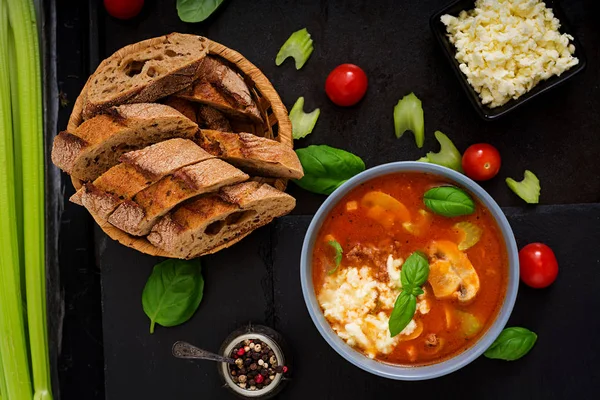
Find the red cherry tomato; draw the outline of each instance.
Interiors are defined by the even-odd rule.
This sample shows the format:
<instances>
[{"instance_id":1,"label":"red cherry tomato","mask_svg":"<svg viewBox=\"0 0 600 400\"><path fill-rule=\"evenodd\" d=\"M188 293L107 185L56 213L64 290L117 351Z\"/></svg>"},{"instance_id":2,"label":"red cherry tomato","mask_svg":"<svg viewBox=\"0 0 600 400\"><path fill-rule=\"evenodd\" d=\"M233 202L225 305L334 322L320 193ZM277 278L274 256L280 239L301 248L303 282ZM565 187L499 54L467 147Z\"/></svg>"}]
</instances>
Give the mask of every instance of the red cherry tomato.
<instances>
[{"instance_id":1,"label":"red cherry tomato","mask_svg":"<svg viewBox=\"0 0 600 400\"><path fill-rule=\"evenodd\" d=\"M366 74L361 68L353 64L341 64L332 71L326 79L325 88L326 93L333 103L340 106L351 106L357 103L362 99L366 92L368 83Z\"/></svg>"},{"instance_id":2,"label":"red cherry tomato","mask_svg":"<svg viewBox=\"0 0 600 400\"><path fill-rule=\"evenodd\" d=\"M104 4L105 8L110 15L116 18L121 19L131 19L139 14L144 4L144 0L104 0Z\"/></svg>"},{"instance_id":3,"label":"red cherry tomato","mask_svg":"<svg viewBox=\"0 0 600 400\"><path fill-rule=\"evenodd\" d=\"M478 181L483 181L488 180L496 176L500 169L501 165L501 158L497 149L491 145L483 143L471 145L464 153L462 160L462 166L466 175L472 179Z\"/></svg>"},{"instance_id":4,"label":"red cherry tomato","mask_svg":"<svg viewBox=\"0 0 600 400\"><path fill-rule=\"evenodd\" d=\"M520 273L521 280L530 287L537 288L545 288L554 282L558 273L558 265L557 260L552 250L546 245L542 243L531 243L522 248L519 253Z\"/></svg>"}]
</instances>

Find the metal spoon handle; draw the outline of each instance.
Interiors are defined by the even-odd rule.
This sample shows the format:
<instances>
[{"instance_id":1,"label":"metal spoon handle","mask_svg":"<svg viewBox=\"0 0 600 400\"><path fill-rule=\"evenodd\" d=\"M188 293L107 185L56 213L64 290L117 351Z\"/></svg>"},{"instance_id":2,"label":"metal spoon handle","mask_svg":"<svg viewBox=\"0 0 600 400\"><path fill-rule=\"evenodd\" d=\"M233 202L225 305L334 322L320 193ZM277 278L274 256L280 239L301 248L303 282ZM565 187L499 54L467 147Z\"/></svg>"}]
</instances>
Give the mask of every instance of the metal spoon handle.
<instances>
[{"instance_id":1,"label":"metal spoon handle","mask_svg":"<svg viewBox=\"0 0 600 400\"><path fill-rule=\"evenodd\" d=\"M186 342L178 341L174 343L172 349L172 353L174 357L185 359L197 359L217 361L231 364L235 364L235 360L231 358L222 356L205 350L201 349Z\"/></svg>"}]
</instances>

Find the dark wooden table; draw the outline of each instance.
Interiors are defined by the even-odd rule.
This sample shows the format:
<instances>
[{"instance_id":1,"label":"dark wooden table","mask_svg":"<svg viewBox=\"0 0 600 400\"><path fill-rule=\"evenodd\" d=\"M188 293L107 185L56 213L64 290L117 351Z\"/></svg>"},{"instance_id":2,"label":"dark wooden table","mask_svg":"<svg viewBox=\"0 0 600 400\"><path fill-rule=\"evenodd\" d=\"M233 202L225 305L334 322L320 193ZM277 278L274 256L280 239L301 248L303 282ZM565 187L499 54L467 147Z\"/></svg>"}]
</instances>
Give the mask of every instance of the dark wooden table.
<instances>
[{"instance_id":1,"label":"dark wooden table","mask_svg":"<svg viewBox=\"0 0 600 400\"><path fill-rule=\"evenodd\" d=\"M99 1L57 1L56 6L56 39L58 86L63 99L56 128L64 129L76 96L97 62L125 44L175 31L205 35L241 52L267 75L289 108L300 95L306 98L306 109L321 108L321 116L312 135L296 143L296 147L325 143L360 155L369 167L392 161L417 159L429 150L438 151L432 131L441 129L462 151L472 143L489 142L500 150L504 163L499 177L483 185L502 207L519 207L507 209L520 242L543 240L554 246L562 266L560 279L551 291L521 291L514 317L520 323L532 325L552 341L540 341L538 353L510 366L483 361L440 381L440 390L497 373L492 385L498 396L518 393L505 388L516 385L522 388L529 382L535 388L522 391L521 398L531 398L542 392L559 399L569 392L583 396L598 385L598 374L592 370L598 346L564 351L587 326L569 326L571 319L585 323L583 308L593 305L598 264L599 213L600 191L600 32L597 25L598 5L594 0L563 0L562 6L589 60L586 72L497 122L482 122L472 108L428 28L428 17L448 1L443 0L381 1L257 1L229 0L205 23L187 25L178 19L173 1L148 0L140 16L128 22L108 17ZM333 399L345 392L347 398L405 388L406 384L377 379L352 367L333 352L318 335L307 316L298 288L298 251L307 219L325 199L289 184L289 192L299 200L294 215L257 232L231 250L208 258L207 291L199 312L189 324L147 335L138 293L156 259L145 257L111 242L95 227L84 209L66 202L61 218L59 243L61 290L64 295L65 312L59 370L63 399L128 398L146 392L145 398L159 398L160 389L129 391L125 383L151 378L168 365L170 372L160 378L161 388L179 387L180 398L192 398L188 380L180 383L177 376L189 374L187 363L174 363L163 354L174 335L215 349L228 332L249 321L266 323L280 330L299 348L307 337L314 341L318 357L307 349L296 349L296 376L282 398L306 398L311 391L310 380L322 380L320 386ZM330 103L322 89L329 70L346 61L360 65L370 78L366 98L355 107L339 108ZM417 149L410 134L398 140L393 133L392 110L399 98L413 90L424 103L426 135L425 148ZM274 65L275 54L291 32L307 26L315 42L315 52L302 70L297 72L289 60L279 68ZM506 176L520 179L524 169L532 169L542 181L542 204L561 207L528 208L503 184ZM198 364L195 384L210 389L203 398L220 398L225 395L214 381L214 370ZM572 372L575 364L583 376L560 380L563 360L545 354L561 347ZM223 303L221 295L234 288L258 293L255 300L247 303L231 299L238 294L232 291ZM276 243L271 235L288 225L297 227ZM245 276L245 286L238 286L241 273L255 271L260 278ZM64 199L74 190L63 174ZM135 357L145 352L154 371ZM551 302L563 319L558 320L544 300ZM331 365L329 376L320 376L324 365ZM432 386L414 383L409 391ZM132 376L130 380L122 378L123 369ZM581 287L582 296L573 294ZM218 322L210 320L220 314Z\"/></svg>"}]
</instances>

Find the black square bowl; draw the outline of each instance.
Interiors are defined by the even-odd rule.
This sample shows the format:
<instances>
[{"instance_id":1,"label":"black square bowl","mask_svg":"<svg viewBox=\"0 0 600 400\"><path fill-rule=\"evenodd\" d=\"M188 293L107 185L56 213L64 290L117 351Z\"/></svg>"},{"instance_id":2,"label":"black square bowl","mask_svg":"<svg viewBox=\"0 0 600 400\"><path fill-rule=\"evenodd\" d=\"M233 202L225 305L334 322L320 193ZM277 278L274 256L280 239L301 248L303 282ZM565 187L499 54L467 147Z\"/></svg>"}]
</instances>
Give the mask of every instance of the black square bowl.
<instances>
[{"instance_id":1,"label":"black square bowl","mask_svg":"<svg viewBox=\"0 0 600 400\"><path fill-rule=\"evenodd\" d=\"M475 0L458 0L450 4L430 17L430 26L453 70L469 99L480 116L484 119L490 121L501 117L523 104L528 102L539 95L563 83L584 70L586 66L586 58L582 46L573 33L564 14L557 1L553 0L545 0L546 6L553 9L555 17L559 19L561 25L560 32L569 34L575 38L571 42L575 47L574 56L579 59L579 63L559 76L554 76L544 81L539 82L535 87L517 99L512 99L502 106L491 108L481 102L478 94L469 83L459 67L459 62L455 59L456 48L448 39L445 26L441 21L441 16L447 14L457 16L463 10L468 11L474 9Z\"/></svg>"}]
</instances>

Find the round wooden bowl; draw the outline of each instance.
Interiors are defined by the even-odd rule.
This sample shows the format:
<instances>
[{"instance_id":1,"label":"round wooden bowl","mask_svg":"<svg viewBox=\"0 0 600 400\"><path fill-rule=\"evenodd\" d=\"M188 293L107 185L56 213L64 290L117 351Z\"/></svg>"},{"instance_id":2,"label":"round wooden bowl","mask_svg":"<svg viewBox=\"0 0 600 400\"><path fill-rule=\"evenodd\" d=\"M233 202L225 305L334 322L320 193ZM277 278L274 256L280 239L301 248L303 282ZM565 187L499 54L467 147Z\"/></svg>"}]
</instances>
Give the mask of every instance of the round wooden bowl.
<instances>
[{"instance_id":1,"label":"round wooden bowl","mask_svg":"<svg viewBox=\"0 0 600 400\"><path fill-rule=\"evenodd\" d=\"M208 54L219 56L237 68L243 75L256 101L265 123L262 129L249 125L250 133L276 140L288 146L293 147L292 127L287 111L278 94L264 74L253 64L238 52L216 42L206 39L208 43ZM133 236L115 227L107 221L103 220L96 215L91 214L95 221L109 237L128 247L149 255L176 258L176 257L154 246L144 237ZM67 127L68 132L74 130L83 122L82 110L85 96L90 79L89 79L76 100ZM280 190L285 190L287 183L286 179L257 178L256 180L268 183ZM203 254L211 254L236 243L252 232L248 232ZM117 51L123 55L135 51L140 45L136 43L123 48ZM79 189L84 183L78 179L70 177L75 189ZM153 38L143 42L155 41L160 42L161 38Z\"/></svg>"}]
</instances>

